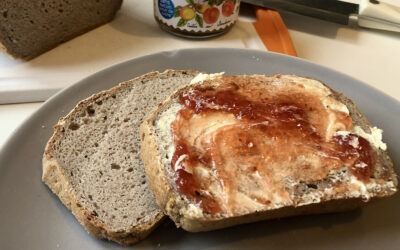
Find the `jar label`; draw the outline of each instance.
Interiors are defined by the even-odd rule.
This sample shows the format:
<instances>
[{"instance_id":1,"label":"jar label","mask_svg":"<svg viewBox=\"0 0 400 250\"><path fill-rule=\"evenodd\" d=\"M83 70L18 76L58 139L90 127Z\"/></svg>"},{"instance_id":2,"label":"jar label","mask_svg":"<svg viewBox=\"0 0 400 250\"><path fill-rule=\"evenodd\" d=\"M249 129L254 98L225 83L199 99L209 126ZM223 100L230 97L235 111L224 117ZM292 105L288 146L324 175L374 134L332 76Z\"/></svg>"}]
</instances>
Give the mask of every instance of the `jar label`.
<instances>
[{"instance_id":1,"label":"jar label","mask_svg":"<svg viewBox=\"0 0 400 250\"><path fill-rule=\"evenodd\" d=\"M183 31L202 32L215 31L222 30L231 25L237 20L239 11L240 0L154 0L154 9L156 17L165 24L172 27Z\"/></svg>"}]
</instances>

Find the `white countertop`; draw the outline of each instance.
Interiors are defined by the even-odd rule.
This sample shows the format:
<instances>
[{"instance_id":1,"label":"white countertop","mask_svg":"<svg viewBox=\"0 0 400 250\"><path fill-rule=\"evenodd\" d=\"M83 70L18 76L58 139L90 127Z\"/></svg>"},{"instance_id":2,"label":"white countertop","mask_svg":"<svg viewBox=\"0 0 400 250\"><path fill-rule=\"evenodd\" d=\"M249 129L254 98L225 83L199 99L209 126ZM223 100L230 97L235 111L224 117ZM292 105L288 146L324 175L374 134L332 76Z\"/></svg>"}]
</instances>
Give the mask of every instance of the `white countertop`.
<instances>
[{"instance_id":1,"label":"white countertop","mask_svg":"<svg viewBox=\"0 0 400 250\"><path fill-rule=\"evenodd\" d=\"M382 91L388 95L400 101L400 34L387 32L353 28L289 13L281 13L282 18L286 24L298 55L300 57L336 70L358 79ZM0 149L12 133L26 118L40 107L42 103L33 103L0 105ZM214 42L219 46L223 45L223 36ZM194 44L201 47L201 42L197 41ZM74 42L69 45L67 43L62 46L72 46ZM233 43L228 47L235 47ZM150 51L144 53L150 53Z\"/></svg>"}]
</instances>

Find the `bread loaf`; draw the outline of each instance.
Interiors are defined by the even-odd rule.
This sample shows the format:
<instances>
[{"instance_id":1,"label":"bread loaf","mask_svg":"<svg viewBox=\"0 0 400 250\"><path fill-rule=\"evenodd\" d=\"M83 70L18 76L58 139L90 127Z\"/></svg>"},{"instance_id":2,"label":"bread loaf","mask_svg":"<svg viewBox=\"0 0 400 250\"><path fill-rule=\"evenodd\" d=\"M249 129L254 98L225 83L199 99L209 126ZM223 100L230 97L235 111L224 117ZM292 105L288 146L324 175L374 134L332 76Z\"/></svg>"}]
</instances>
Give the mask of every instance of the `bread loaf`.
<instances>
[{"instance_id":1,"label":"bread loaf","mask_svg":"<svg viewBox=\"0 0 400 250\"><path fill-rule=\"evenodd\" d=\"M35 57L57 46L62 43L110 21L121 6L122 0L52 0L2 0L0 3L0 48L13 57L27 60Z\"/></svg>"}]
</instances>

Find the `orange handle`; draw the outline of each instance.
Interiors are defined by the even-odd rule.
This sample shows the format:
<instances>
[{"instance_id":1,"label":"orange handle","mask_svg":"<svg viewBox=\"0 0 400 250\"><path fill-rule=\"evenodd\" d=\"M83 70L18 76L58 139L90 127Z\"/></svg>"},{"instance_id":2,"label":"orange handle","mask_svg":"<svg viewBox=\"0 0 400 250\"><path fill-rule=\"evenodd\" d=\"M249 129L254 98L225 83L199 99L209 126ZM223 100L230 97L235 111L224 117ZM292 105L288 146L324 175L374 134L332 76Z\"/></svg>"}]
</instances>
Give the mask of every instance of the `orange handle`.
<instances>
[{"instance_id":1,"label":"orange handle","mask_svg":"<svg viewBox=\"0 0 400 250\"><path fill-rule=\"evenodd\" d=\"M294 56L297 56L296 51L294 47L291 39L287 29L284 23L279 14L276 10L267 9L259 7L255 7L257 21L253 23L255 29L264 44L269 51L277 52Z\"/></svg>"}]
</instances>

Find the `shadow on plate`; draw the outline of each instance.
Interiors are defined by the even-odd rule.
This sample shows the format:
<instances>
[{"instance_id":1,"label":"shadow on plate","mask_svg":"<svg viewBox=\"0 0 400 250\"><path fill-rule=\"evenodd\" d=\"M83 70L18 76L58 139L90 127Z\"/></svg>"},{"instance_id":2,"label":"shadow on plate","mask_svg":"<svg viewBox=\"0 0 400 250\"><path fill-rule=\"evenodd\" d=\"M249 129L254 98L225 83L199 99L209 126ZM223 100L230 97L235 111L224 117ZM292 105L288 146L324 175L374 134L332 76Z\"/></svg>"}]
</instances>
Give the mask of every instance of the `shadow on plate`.
<instances>
[{"instance_id":1,"label":"shadow on plate","mask_svg":"<svg viewBox=\"0 0 400 250\"><path fill-rule=\"evenodd\" d=\"M181 229L176 229L174 223L168 219L145 240L134 247L183 248L189 246L193 249L232 249L232 247L242 249L250 247L260 247L264 246L273 249L320 249L324 248L328 245L338 247L335 249L344 249L359 242L359 249L372 247L368 242L374 238L381 240L386 237L389 243L396 233L399 219L399 215L394 215L392 211L397 211L400 207L400 200L399 193L393 197L372 203L362 209L339 213L302 216L252 223L214 231L198 233L194 233L186 232Z\"/></svg>"},{"instance_id":2,"label":"shadow on plate","mask_svg":"<svg viewBox=\"0 0 400 250\"><path fill-rule=\"evenodd\" d=\"M275 248L279 246L274 238L279 237L282 241L282 235L287 235L287 239L290 240L291 236L301 231L305 232L310 231L328 232L330 228L336 227L342 225L350 224L358 218L361 214L361 209L349 212L326 215L314 215L286 218L240 225L229 228L209 232L193 233L187 232L181 229L176 229L174 223L168 220L155 231L146 241L151 241L154 246L158 246L168 248L184 247L182 243L185 241L186 246L190 245L192 249L217 248L228 248L234 246L240 247L253 246L262 246L266 244ZM147 242L143 242L145 246ZM317 241L315 245L319 245ZM287 245L282 242L283 245Z\"/></svg>"}]
</instances>

